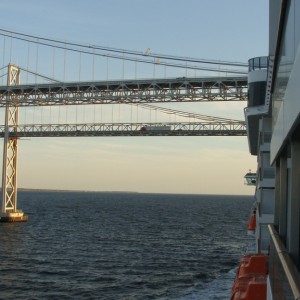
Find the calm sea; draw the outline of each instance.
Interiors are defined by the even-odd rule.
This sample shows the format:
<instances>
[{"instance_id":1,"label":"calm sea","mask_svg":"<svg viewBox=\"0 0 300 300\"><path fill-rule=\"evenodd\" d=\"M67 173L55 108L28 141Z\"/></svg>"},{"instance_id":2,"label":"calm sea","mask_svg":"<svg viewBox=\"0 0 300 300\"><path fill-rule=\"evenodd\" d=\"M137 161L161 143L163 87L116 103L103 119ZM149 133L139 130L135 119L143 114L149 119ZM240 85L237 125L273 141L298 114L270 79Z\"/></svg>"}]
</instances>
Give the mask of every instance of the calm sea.
<instances>
[{"instance_id":1,"label":"calm sea","mask_svg":"<svg viewBox=\"0 0 300 300\"><path fill-rule=\"evenodd\" d=\"M10 224L0 223L0 299L104 299L111 300L126 299L191 300L230 299L230 290L240 256L244 253L248 240L246 232L246 225L254 197L246 196L184 195L161 194L117 193L52 192L19 192L19 206L29 217L28 223Z\"/></svg>"}]
</instances>

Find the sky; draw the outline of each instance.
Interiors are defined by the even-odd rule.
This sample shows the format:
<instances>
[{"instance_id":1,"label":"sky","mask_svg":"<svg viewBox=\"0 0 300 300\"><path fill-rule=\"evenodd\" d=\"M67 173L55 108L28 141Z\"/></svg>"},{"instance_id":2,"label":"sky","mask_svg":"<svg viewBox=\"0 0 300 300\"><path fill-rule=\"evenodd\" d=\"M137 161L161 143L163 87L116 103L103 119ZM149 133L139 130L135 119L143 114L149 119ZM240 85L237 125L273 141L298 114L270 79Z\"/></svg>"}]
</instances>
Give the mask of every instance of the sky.
<instances>
[{"instance_id":1,"label":"sky","mask_svg":"<svg viewBox=\"0 0 300 300\"><path fill-rule=\"evenodd\" d=\"M1 29L10 30L38 36L93 45L97 45L144 52L149 47L153 53L227 61L236 61L247 62L249 58L268 55L268 0L185 0L147 0L50 0L12 0L0 2ZM18 186L27 188L68 189L99 191L128 191L158 193L220 194L253 194L255 189L244 185L243 177L248 170L256 171L256 157L249 155L247 137L138 137L90 138L35 138L19 141ZM11 53L7 54L9 43L7 38L5 46L2 38L0 48L3 66L8 55L17 63L23 63L21 56L27 51L28 60L34 61L34 51L39 51L39 68L42 73L53 77L62 76L63 70L58 74L58 66L50 72L46 67L46 63L51 60L52 54L32 46L22 49L15 44ZM183 105L180 109L229 118L243 119L243 109L247 103L224 103L210 104L198 103L191 108ZM78 61L69 55L66 59L73 81L85 75L73 70L78 69ZM118 76L144 77L149 76L140 65L138 75L131 65L126 63L126 72ZM94 81L108 76L104 63L99 61L93 76ZM176 72L168 69L167 77L178 76ZM119 67L111 66L111 70L124 67L119 61ZM164 72L157 70L157 78ZM95 113L100 108L93 108Z\"/></svg>"}]
</instances>

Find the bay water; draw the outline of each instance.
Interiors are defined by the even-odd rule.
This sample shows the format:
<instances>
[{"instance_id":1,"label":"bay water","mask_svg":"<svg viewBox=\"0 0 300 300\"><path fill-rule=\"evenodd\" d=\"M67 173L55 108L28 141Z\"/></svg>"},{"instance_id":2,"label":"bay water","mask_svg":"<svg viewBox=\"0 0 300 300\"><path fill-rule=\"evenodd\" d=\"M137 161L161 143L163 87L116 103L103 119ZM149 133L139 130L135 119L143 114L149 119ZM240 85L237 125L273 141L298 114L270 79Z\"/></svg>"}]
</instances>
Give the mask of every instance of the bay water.
<instances>
[{"instance_id":1,"label":"bay water","mask_svg":"<svg viewBox=\"0 0 300 300\"><path fill-rule=\"evenodd\" d=\"M0 299L103 299L112 300L125 299L192 300L229 299L237 265L249 242L246 232L246 225L253 201L252 196L152 194L137 193L24 191L18 194L18 206L30 217L27 223L0 223Z\"/></svg>"}]
</instances>

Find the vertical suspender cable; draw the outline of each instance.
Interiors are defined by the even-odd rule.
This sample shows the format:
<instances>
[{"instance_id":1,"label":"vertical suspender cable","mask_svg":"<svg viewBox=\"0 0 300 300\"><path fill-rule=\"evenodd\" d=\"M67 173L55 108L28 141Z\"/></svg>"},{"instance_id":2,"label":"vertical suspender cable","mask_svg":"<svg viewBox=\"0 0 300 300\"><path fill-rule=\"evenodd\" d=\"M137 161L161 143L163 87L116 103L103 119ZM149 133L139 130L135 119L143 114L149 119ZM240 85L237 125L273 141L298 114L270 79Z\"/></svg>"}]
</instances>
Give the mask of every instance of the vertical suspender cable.
<instances>
[{"instance_id":1,"label":"vertical suspender cable","mask_svg":"<svg viewBox=\"0 0 300 300\"><path fill-rule=\"evenodd\" d=\"M66 68L66 43L64 43L64 65L63 76L63 80L65 83Z\"/></svg>"},{"instance_id":2,"label":"vertical suspender cable","mask_svg":"<svg viewBox=\"0 0 300 300\"><path fill-rule=\"evenodd\" d=\"M36 43L36 63L35 78L35 84L37 84L37 79L38 69L39 53L39 38L37 38ZM36 109L34 105L33 110L33 124L35 124L35 113Z\"/></svg>"},{"instance_id":3,"label":"vertical suspender cable","mask_svg":"<svg viewBox=\"0 0 300 300\"><path fill-rule=\"evenodd\" d=\"M3 67L4 69L5 61L5 49L6 51L5 47L6 49L6 45L5 41L6 43L5 36L3 36ZM2 77L2 84L3 86L4 77Z\"/></svg>"},{"instance_id":4,"label":"vertical suspender cable","mask_svg":"<svg viewBox=\"0 0 300 300\"><path fill-rule=\"evenodd\" d=\"M63 77L64 76L63 80L65 83L66 79L66 69L67 65L66 67L67 61L67 56L66 41L64 44L64 73ZM65 123L67 123L68 115L68 106L69 105L63 107L64 110L65 108L65 119L66 117Z\"/></svg>"},{"instance_id":5,"label":"vertical suspender cable","mask_svg":"<svg viewBox=\"0 0 300 300\"><path fill-rule=\"evenodd\" d=\"M10 61L9 61L11 64L12 60L12 49L13 39L11 35L10 46Z\"/></svg>"},{"instance_id":6,"label":"vertical suspender cable","mask_svg":"<svg viewBox=\"0 0 300 300\"><path fill-rule=\"evenodd\" d=\"M124 52L123 52L122 67L122 80L124 80L125 72L125 63L124 56ZM121 109L120 104L119 102L118 111L118 123L120 123L120 107Z\"/></svg>"},{"instance_id":7,"label":"vertical suspender cable","mask_svg":"<svg viewBox=\"0 0 300 300\"><path fill-rule=\"evenodd\" d=\"M66 112L66 117L65 124L69 123L68 122L68 109L69 105L65 105L64 107Z\"/></svg>"},{"instance_id":8,"label":"vertical suspender cable","mask_svg":"<svg viewBox=\"0 0 300 300\"><path fill-rule=\"evenodd\" d=\"M66 58L67 56L66 43L64 43L65 47L64 52L64 80L63 80L65 83L66 79L66 68L67 58ZM63 107L65 110L65 121L64 121L67 125L68 115L68 105Z\"/></svg>"},{"instance_id":9,"label":"vertical suspender cable","mask_svg":"<svg viewBox=\"0 0 300 300\"><path fill-rule=\"evenodd\" d=\"M108 76L109 78L108 73L109 69L108 64L108 58L107 56L106 65L106 79L108 82Z\"/></svg>"},{"instance_id":10,"label":"vertical suspender cable","mask_svg":"<svg viewBox=\"0 0 300 300\"><path fill-rule=\"evenodd\" d=\"M186 78L187 76L187 62L186 62L185 75Z\"/></svg>"},{"instance_id":11,"label":"vertical suspender cable","mask_svg":"<svg viewBox=\"0 0 300 300\"><path fill-rule=\"evenodd\" d=\"M81 79L81 52L79 52L79 70L78 81L82 80Z\"/></svg>"},{"instance_id":12,"label":"vertical suspender cable","mask_svg":"<svg viewBox=\"0 0 300 300\"><path fill-rule=\"evenodd\" d=\"M58 124L62 123L61 122L60 118L61 120L61 106L59 103L58 108ZM65 70L65 66L64 64L64 68Z\"/></svg>"},{"instance_id":13,"label":"vertical suspender cable","mask_svg":"<svg viewBox=\"0 0 300 300\"><path fill-rule=\"evenodd\" d=\"M78 78L79 83L81 79L81 52L79 52L79 69L78 72L79 70ZM75 110L76 110L75 114L76 112L76 125L78 121L78 106L77 104Z\"/></svg>"},{"instance_id":14,"label":"vertical suspender cable","mask_svg":"<svg viewBox=\"0 0 300 300\"><path fill-rule=\"evenodd\" d=\"M95 78L95 46L93 46L93 58L92 73L92 79L94 82Z\"/></svg>"},{"instance_id":15,"label":"vertical suspender cable","mask_svg":"<svg viewBox=\"0 0 300 300\"><path fill-rule=\"evenodd\" d=\"M75 108L75 122L77 125L78 119L78 106L76 103Z\"/></svg>"},{"instance_id":16,"label":"vertical suspender cable","mask_svg":"<svg viewBox=\"0 0 300 300\"><path fill-rule=\"evenodd\" d=\"M36 48L37 46L36 51L36 66L35 83L36 85L37 81L38 65L39 51L39 40L37 37Z\"/></svg>"},{"instance_id":17,"label":"vertical suspender cable","mask_svg":"<svg viewBox=\"0 0 300 300\"><path fill-rule=\"evenodd\" d=\"M61 105L58 105L58 124L60 124L60 117Z\"/></svg>"},{"instance_id":18,"label":"vertical suspender cable","mask_svg":"<svg viewBox=\"0 0 300 300\"><path fill-rule=\"evenodd\" d=\"M55 78L55 47L52 47L53 51L52 56L52 78ZM50 105L49 111L50 109L49 120L49 124L51 123L52 117L52 105Z\"/></svg>"},{"instance_id":19,"label":"vertical suspender cable","mask_svg":"<svg viewBox=\"0 0 300 300\"><path fill-rule=\"evenodd\" d=\"M53 47L52 62L52 78L55 78L55 47Z\"/></svg>"},{"instance_id":20,"label":"vertical suspender cable","mask_svg":"<svg viewBox=\"0 0 300 300\"><path fill-rule=\"evenodd\" d=\"M29 70L30 53L30 44L28 41L27 54L27 70ZM27 119L27 111L28 109L25 105L24 109L22 109L24 112L24 122L26 125ZM27 71L26 73L26 84L28 84L29 77L29 73Z\"/></svg>"},{"instance_id":21,"label":"vertical suspender cable","mask_svg":"<svg viewBox=\"0 0 300 300\"><path fill-rule=\"evenodd\" d=\"M125 65L123 64L125 64L124 57L124 51L123 53L122 66L122 80L124 80L124 69Z\"/></svg>"},{"instance_id":22,"label":"vertical suspender cable","mask_svg":"<svg viewBox=\"0 0 300 300\"><path fill-rule=\"evenodd\" d=\"M93 46L93 59L92 74L92 79L94 82L95 78L95 46ZM93 119L95 124L95 118L96 114L95 110L96 108L95 104L93 104Z\"/></svg>"},{"instance_id":23,"label":"vertical suspender cable","mask_svg":"<svg viewBox=\"0 0 300 300\"><path fill-rule=\"evenodd\" d=\"M29 66L30 52L30 44L28 41L27 54L27 70L29 70ZM26 73L26 84L28 84L28 77L29 73L27 71Z\"/></svg>"},{"instance_id":24,"label":"vertical suspender cable","mask_svg":"<svg viewBox=\"0 0 300 300\"><path fill-rule=\"evenodd\" d=\"M43 116L44 106L41 106L40 110L41 114L41 124L43 124Z\"/></svg>"}]
</instances>

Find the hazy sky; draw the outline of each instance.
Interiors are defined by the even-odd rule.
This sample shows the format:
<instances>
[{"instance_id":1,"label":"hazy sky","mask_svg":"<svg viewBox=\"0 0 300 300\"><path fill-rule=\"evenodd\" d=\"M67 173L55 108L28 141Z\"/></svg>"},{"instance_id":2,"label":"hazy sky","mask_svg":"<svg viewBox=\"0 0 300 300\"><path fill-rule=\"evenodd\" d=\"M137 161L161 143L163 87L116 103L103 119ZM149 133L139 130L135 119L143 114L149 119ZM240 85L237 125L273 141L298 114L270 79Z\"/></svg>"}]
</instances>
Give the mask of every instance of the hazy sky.
<instances>
[{"instance_id":1,"label":"hazy sky","mask_svg":"<svg viewBox=\"0 0 300 300\"><path fill-rule=\"evenodd\" d=\"M89 44L141 51L150 48L152 52L209 59L247 62L250 57L268 55L268 0L187 0L183 1L175 0L50 0L13 0L0 2L0 15L2 22L2 28L30 34ZM243 185L243 176L249 169L256 170L256 157L250 156L246 137L122 137L118 138L41 138L19 141L19 187L90 190L105 191L126 191L176 193L221 194L254 194L254 189ZM247 103L204 105L200 103L195 108L198 112L232 118L243 119L243 108ZM14 59L19 60L15 50ZM172 71L168 71L168 76L172 77ZM69 65L74 63L69 59Z\"/></svg>"}]
</instances>

